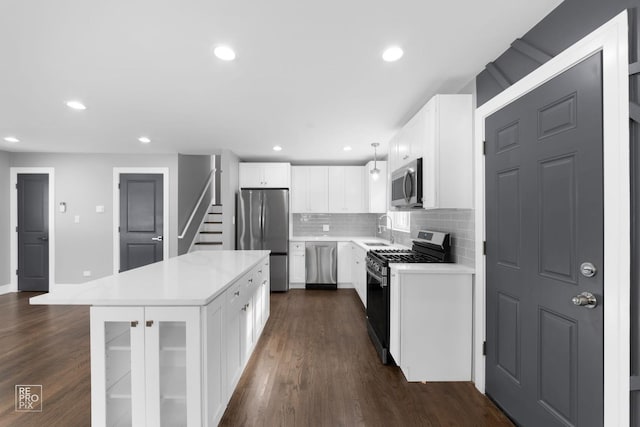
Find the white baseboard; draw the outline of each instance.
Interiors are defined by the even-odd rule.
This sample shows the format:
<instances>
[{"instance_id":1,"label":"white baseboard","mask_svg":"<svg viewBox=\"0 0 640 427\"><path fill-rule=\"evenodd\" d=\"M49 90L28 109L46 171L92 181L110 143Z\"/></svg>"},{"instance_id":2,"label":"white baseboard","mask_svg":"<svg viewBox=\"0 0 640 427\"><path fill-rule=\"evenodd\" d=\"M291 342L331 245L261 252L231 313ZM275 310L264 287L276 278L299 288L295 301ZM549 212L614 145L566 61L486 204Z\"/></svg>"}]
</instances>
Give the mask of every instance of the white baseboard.
<instances>
[{"instance_id":1,"label":"white baseboard","mask_svg":"<svg viewBox=\"0 0 640 427\"><path fill-rule=\"evenodd\" d=\"M346 283L338 283L338 289L354 289L353 283L349 282L344 282Z\"/></svg>"},{"instance_id":2,"label":"white baseboard","mask_svg":"<svg viewBox=\"0 0 640 427\"><path fill-rule=\"evenodd\" d=\"M0 286L0 295L7 294L13 292L12 286L11 284L7 284L7 285Z\"/></svg>"},{"instance_id":3,"label":"white baseboard","mask_svg":"<svg viewBox=\"0 0 640 427\"><path fill-rule=\"evenodd\" d=\"M305 289L305 283L290 283L289 285L289 289Z\"/></svg>"}]
</instances>

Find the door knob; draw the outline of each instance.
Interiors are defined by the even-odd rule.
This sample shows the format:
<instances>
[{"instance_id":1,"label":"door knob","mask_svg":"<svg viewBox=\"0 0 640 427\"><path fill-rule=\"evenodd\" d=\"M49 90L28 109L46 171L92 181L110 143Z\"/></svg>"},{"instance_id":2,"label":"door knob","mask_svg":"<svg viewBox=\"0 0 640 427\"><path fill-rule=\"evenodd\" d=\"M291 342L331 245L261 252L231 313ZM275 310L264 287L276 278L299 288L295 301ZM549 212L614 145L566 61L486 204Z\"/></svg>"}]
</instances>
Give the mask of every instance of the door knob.
<instances>
[{"instance_id":1,"label":"door knob","mask_svg":"<svg viewBox=\"0 0 640 427\"><path fill-rule=\"evenodd\" d=\"M157 237L152 237L151 240L156 241L163 241L163 236L155 236Z\"/></svg>"},{"instance_id":2,"label":"door knob","mask_svg":"<svg viewBox=\"0 0 640 427\"><path fill-rule=\"evenodd\" d=\"M589 278L594 276L597 272L595 265L589 262L585 262L581 264L580 269L582 275Z\"/></svg>"},{"instance_id":3,"label":"door knob","mask_svg":"<svg viewBox=\"0 0 640 427\"><path fill-rule=\"evenodd\" d=\"M592 308L596 307L597 303L596 297L592 294L588 292L582 292L582 293L572 298L573 304L577 306L582 306L586 308Z\"/></svg>"},{"instance_id":4,"label":"door knob","mask_svg":"<svg viewBox=\"0 0 640 427\"><path fill-rule=\"evenodd\" d=\"M45 241L48 241L48 237L46 236L42 236L44 237L39 237L39 240L47 242Z\"/></svg>"}]
</instances>

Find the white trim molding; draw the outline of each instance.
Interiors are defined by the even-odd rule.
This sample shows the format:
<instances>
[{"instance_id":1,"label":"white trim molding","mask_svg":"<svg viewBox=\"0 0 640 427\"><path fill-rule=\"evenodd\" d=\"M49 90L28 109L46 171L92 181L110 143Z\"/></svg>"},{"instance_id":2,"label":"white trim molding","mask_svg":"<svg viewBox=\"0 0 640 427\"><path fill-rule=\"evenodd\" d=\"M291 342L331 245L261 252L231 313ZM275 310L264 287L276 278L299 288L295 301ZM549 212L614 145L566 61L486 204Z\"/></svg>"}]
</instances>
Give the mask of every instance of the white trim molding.
<instances>
[{"instance_id":1,"label":"white trim molding","mask_svg":"<svg viewBox=\"0 0 640 427\"><path fill-rule=\"evenodd\" d=\"M119 189L118 187L120 174L163 174L163 260L169 259L169 243L170 239L169 230L169 184L169 168L165 167L114 167L113 170L113 274L119 273L120 257L119 246L120 242L118 229L120 216L119 217L120 205Z\"/></svg>"},{"instance_id":2,"label":"white trim molding","mask_svg":"<svg viewBox=\"0 0 640 427\"><path fill-rule=\"evenodd\" d=\"M604 426L629 426L630 325L630 214L629 129L628 29L627 12L624 11L608 22L499 94L476 110L474 163L475 167L476 273L476 285L474 291L474 341L481 344L486 338L486 267L482 247L485 235L485 167L481 148L485 133L484 125L487 117L596 53L602 51L603 79L603 154L604 176L604 300ZM485 389L485 358L482 354L482 345L476 345L474 349L475 385L482 393Z\"/></svg>"},{"instance_id":3,"label":"white trim molding","mask_svg":"<svg viewBox=\"0 0 640 427\"><path fill-rule=\"evenodd\" d=\"M55 184L55 169L51 167L10 167L10 237L10 275L11 279L10 292L18 292L17 276L15 273L18 267L18 245L16 228L17 226L17 211L18 207L17 192L17 178L18 174L47 174L49 178L48 183L48 189L49 205L48 209L49 245L49 292L55 291Z\"/></svg>"},{"instance_id":4,"label":"white trim molding","mask_svg":"<svg viewBox=\"0 0 640 427\"><path fill-rule=\"evenodd\" d=\"M6 284L8 285L4 285L0 286L0 295L8 294L9 293L13 292L12 285L10 284Z\"/></svg>"}]
</instances>

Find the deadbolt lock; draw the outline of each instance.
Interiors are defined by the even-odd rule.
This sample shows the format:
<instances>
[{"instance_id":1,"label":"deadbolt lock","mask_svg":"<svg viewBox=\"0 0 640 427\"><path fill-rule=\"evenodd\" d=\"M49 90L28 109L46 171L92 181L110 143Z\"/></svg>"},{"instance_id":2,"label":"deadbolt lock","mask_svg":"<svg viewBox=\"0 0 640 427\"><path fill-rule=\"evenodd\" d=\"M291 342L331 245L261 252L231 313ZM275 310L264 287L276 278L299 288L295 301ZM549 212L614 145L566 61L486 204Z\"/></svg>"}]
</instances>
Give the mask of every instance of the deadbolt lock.
<instances>
[{"instance_id":1,"label":"deadbolt lock","mask_svg":"<svg viewBox=\"0 0 640 427\"><path fill-rule=\"evenodd\" d=\"M585 262L581 264L580 269L582 275L589 278L595 276L597 272L595 265L589 262Z\"/></svg>"}]
</instances>

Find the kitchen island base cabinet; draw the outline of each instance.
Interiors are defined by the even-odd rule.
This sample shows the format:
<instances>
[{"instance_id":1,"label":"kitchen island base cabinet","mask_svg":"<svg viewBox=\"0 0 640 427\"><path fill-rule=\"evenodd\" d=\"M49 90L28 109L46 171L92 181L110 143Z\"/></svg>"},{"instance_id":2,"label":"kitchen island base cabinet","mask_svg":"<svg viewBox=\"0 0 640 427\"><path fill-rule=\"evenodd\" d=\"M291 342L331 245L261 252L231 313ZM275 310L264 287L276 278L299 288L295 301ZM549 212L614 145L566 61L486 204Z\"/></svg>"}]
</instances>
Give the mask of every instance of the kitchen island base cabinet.
<instances>
[{"instance_id":1,"label":"kitchen island base cabinet","mask_svg":"<svg viewBox=\"0 0 640 427\"><path fill-rule=\"evenodd\" d=\"M414 272L404 274L391 269L390 296L390 352L408 381L470 381L472 361L472 273L426 273L418 274Z\"/></svg>"},{"instance_id":2,"label":"kitchen island base cabinet","mask_svg":"<svg viewBox=\"0 0 640 427\"><path fill-rule=\"evenodd\" d=\"M92 426L130 425L195 426L201 425L200 378L201 357L200 340L200 309L196 307L91 307L92 412Z\"/></svg>"},{"instance_id":3,"label":"kitchen island base cabinet","mask_svg":"<svg viewBox=\"0 0 640 427\"><path fill-rule=\"evenodd\" d=\"M125 298L122 306L92 306L90 310L92 397L92 426L216 426L220 422L230 398L265 326L270 314L269 256L267 252L259 251L264 254L257 259L247 255L244 264L238 263L243 270L223 285L225 289L200 304L165 306L156 305L128 306ZM207 266L214 255L192 255L183 262L195 269ZM60 301L65 304L74 299L65 295ZM56 296L46 296L48 302L56 302ZM136 304L144 302L137 297ZM193 261L199 256L207 258ZM222 261L228 261L222 253Z\"/></svg>"}]
</instances>

